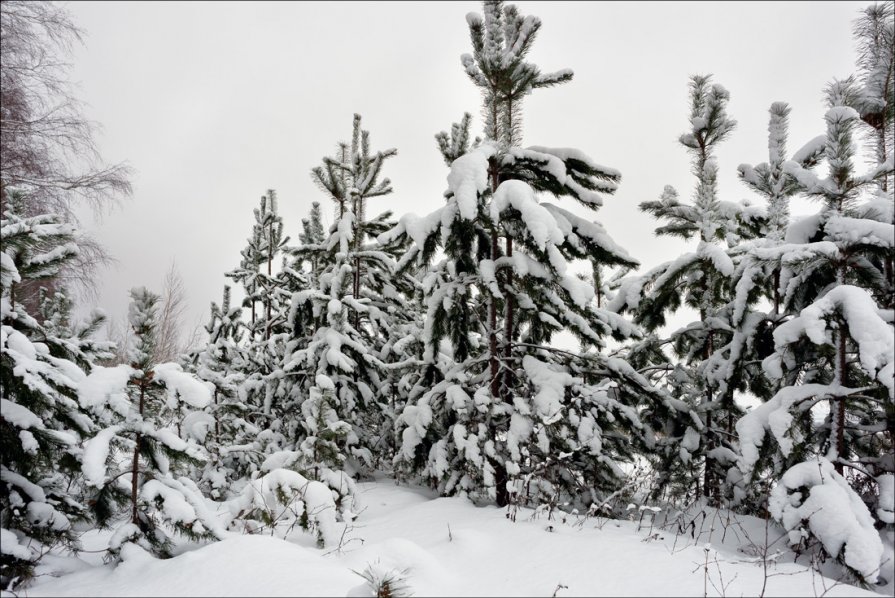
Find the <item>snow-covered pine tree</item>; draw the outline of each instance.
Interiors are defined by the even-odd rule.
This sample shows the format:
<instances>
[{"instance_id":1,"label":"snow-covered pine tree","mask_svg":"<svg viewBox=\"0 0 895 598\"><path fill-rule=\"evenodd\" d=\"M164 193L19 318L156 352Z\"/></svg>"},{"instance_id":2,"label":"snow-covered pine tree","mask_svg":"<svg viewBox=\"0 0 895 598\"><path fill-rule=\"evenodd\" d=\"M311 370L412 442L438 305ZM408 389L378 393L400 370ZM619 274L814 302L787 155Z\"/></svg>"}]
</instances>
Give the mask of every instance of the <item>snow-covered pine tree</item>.
<instances>
[{"instance_id":1,"label":"snow-covered pine tree","mask_svg":"<svg viewBox=\"0 0 895 598\"><path fill-rule=\"evenodd\" d=\"M663 431L666 438L676 438L677 442L667 445L659 469L667 477L660 484L670 483L675 476L682 476L676 482L681 491L690 492L701 484L694 474L702 469L701 494L716 503L720 500L729 468L735 463L731 440L735 418L741 412L732 399L735 387L722 377L721 382L709 375L710 358L730 341L731 280L736 268L731 254L738 244L757 235L764 219L762 211L740 203L721 201L718 195L716 147L730 135L737 123L727 113L728 91L709 77L696 75L690 81L690 129L678 139L692 156L692 171L697 180L692 204L681 202L674 187L666 186L659 200L640 204L641 209L667 222L655 230L656 234L698 240L697 248L644 274L627 279L610 307L617 311L632 309L637 321L652 333L665 324L666 315L685 305L698 313L699 319L672 333L669 338L678 362L662 358L663 350L655 345L645 353L659 358L659 363L651 364L670 373L665 380L674 395L689 402L694 412L682 422L668 421Z\"/></svg>"},{"instance_id":2,"label":"snow-covered pine tree","mask_svg":"<svg viewBox=\"0 0 895 598\"><path fill-rule=\"evenodd\" d=\"M108 357L104 345L89 338L103 323L102 315L94 315L87 323L74 327L68 322L70 305L58 291L53 307L48 297L43 303L44 325L16 299L16 287L27 280L33 287L53 275L78 253L75 230L58 216L50 214L24 217L17 212L22 196L11 191L0 224L0 235L3 239L0 266L0 452L3 456L0 476L0 589L14 591L30 579L39 560L54 546L77 550L79 545L72 524L87 517L87 507L81 499L78 481L82 461L81 440L92 432L94 423L77 401L77 389L94 358Z\"/></svg>"},{"instance_id":3,"label":"snow-covered pine tree","mask_svg":"<svg viewBox=\"0 0 895 598\"><path fill-rule=\"evenodd\" d=\"M320 203L315 201L312 205L308 218L302 220L302 232L299 236L299 240L302 247L313 246L318 246L322 244L326 238L326 232L323 224ZM308 264L309 268L309 280L311 284L316 284L318 275L318 265L316 262L316 256L313 252L309 252Z\"/></svg>"},{"instance_id":4,"label":"snow-covered pine tree","mask_svg":"<svg viewBox=\"0 0 895 598\"><path fill-rule=\"evenodd\" d=\"M891 508L879 503L880 486L884 493L891 485L893 471L891 434L885 433L895 399L895 332L890 311L879 304L886 285L883 260L895 249L895 225L867 217L869 204L878 203L878 182L893 173L892 157L861 175L856 172L857 151L854 134L860 120L859 112L845 105L854 92L853 80L835 81L827 90L826 134L807 146L821 145L829 176L821 178L795 161L785 161L782 169L796 181L801 192L821 203L820 212L789 225L784 244L766 252L765 259L778 261L782 302L791 317L773 332L775 350L762 364L769 376L785 381L774 397L742 418L737 424L742 454L739 465L749 480L754 478L766 435L771 434L782 459L801 458L804 462L793 465L779 479L770 501L771 514L789 530L792 543L819 540L826 551L837 558L861 579L872 582L879 570L882 549L870 512L879 520L892 522ZM813 515L819 508L853 524L855 533L843 542ZM829 415L820 423L812 417L819 403L829 402ZM852 488L871 489L862 496L871 509L862 504ZM830 485L836 485L837 500L828 497Z\"/></svg>"},{"instance_id":5,"label":"snow-covered pine tree","mask_svg":"<svg viewBox=\"0 0 895 598\"><path fill-rule=\"evenodd\" d=\"M773 351L773 331L789 317L783 307L780 287L781 267L778 261L764 259L768 252L774 254L783 243L790 220L790 200L800 192L797 182L782 169L787 157L788 122L791 109L785 102L774 102L769 109L768 161L757 165L742 164L737 168L741 181L767 201L767 217L761 228L761 236L741 242L731 253L736 266L730 282L733 289L727 310L732 331L728 342L711 356L706 373L722 389L728 388L749 393L762 401L768 400L779 389L780 383L769 380L761 367L761 361ZM734 490L737 500L742 505L764 512L767 487L752 484L744 488L739 484ZM823 155L823 144L816 140L791 157L804 169L813 168ZM772 455L772 451L767 451L761 467L776 468L778 475L789 466Z\"/></svg>"},{"instance_id":6,"label":"snow-covered pine tree","mask_svg":"<svg viewBox=\"0 0 895 598\"><path fill-rule=\"evenodd\" d=\"M253 210L254 221L251 234L243 251L240 266L226 275L243 286L245 297L242 306L251 309L243 350L245 380L239 386L239 398L246 408L246 421L262 431L254 438L254 450L261 456L284 449L286 443L282 428L283 420L280 416L287 408L280 378L287 330L288 306L292 291L305 287L303 274L288 266L290 249L287 245L289 238L284 235L282 218L279 214L276 193L270 189L261 199L258 207ZM279 271L273 271L276 264Z\"/></svg>"},{"instance_id":7,"label":"snow-covered pine tree","mask_svg":"<svg viewBox=\"0 0 895 598\"><path fill-rule=\"evenodd\" d=\"M134 544L161 557L170 556L171 538L165 527L194 539L223 537L223 528L208 507L196 484L186 477L175 477L180 466L205 460L203 451L194 441L181 439L171 427L158 419L163 407L182 401L197 409L206 408L212 397L208 387L174 363L154 364L153 358L159 296L143 288L136 288L132 292L128 318L131 328L131 344L128 351L129 365L120 365L114 368L95 367L79 385L78 396L81 405L91 410L100 428L84 446L82 469L91 496L89 503L98 526L115 528L108 545L109 555L119 559L123 550L134 550Z\"/></svg>"},{"instance_id":8,"label":"snow-covered pine tree","mask_svg":"<svg viewBox=\"0 0 895 598\"><path fill-rule=\"evenodd\" d=\"M250 332L250 337L253 339L258 326L258 303L260 299L260 288L259 281L261 265L264 260L261 250L261 231L257 225L253 225L251 233L247 241L246 247L241 250L241 259L239 265L233 270L224 275L243 287L244 292L243 307L250 309L250 319L247 325Z\"/></svg>"},{"instance_id":9,"label":"snow-covered pine tree","mask_svg":"<svg viewBox=\"0 0 895 598\"><path fill-rule=\"evenodd\" d=\"M593 288L570 272L571 260L595 259L605 265L635 266L636 262L608 236L602 226L540 199L539 193L568 196L592 211L602 204L602 195L615 192L620 173L595 162L576 149L521 146L521 99L535 89L570 81L571 70L545 74L525 60L542 22L535 17L522 17L514 5L485 1L484 15L467 14L474 52L461 57L466 72L484 94L485 140L469 148L469 116L435 138L450 168L446 206L427 216L405 215L395 229L379 237L382 242L408 237L414 244L400 264L430 264L440 249L444 258L429 266L423 285L427 305L424 363L443 378L410 402L399 419L403 441L398 463L416 472L445 494L467 493L496 500L500 506L519 501L595 504L621 484L622 473L616 461L626 459L641 427L634 410L624 403L635 395L627 391L633 380L646 384L642 377L621 375L622 365L594 354L580 355L556 350L549 345L556 332L571 331L585 347L601 347L606 333L622 338L635 330L620 317L595 307Z\"/></svg>"},{"instance_id":10,"label":"snow-covered pine tree","mask_svg":"<svg viewBox=\"0 0 895 598\"><path fill-rule=\"evenodd\" d=\"M877 163L885 163L895 147L895 4L890 0L873 4L864 9L861 16L855 21L853 31L857 44L858 54L856 87L852 96L847 99L849 104L858 111L862 121L870 130L868 141ZM893 191L893 176L889 175L878 180L882 191Z\"/></svg>"},{"instance_id":11,"label":"snow-covered pine tree","mask_svg":"<svg viewBox=\"0 0 895 598\"><path fill-rule=\"evenodd\" d=\"M284 260L289 236L284 236L282 218L279 214L276 192L271 188L261 199L260 206L254 210L255 226L258 230L260 239L259 252L262 259L262 271L258 280L258 284L263 308L262 323L257 331L253 331L265 341L269 341L274 333L286 322L286 308L277 301L281 296L277 291L281 288L282 278L274 275L273 266Z\"/></svg>"},{"instance_id":12,"label":"snow-covered pine tree","mask_svg":"<svg viewBox=\"0 0 895 598\"><path fill-rule=\"evenodd\" d=\"M246 376L246 362L241 342L246 328L241 319L241 309L230 305L230 286L225 286L221 305L211 302L211 318L205 328L208 338L206 345L193 356L192 370L199 378L213 386L211 403L202 411L192 411L183 419L184 436L194 438L206 447L208 458L202 469L200 487L214 499L221 499L236 481L248 478L261 462L256 453L253 441L261 430L247 420L249 407L240 399L239 388Z\"/></svg>"},{"instance_id":13,"label":"snow-covered pine tree","mask_svg":"<svg viewBox=\"0 0 895 598\"><path fill-rule=\"evenodd\" d=\"M891 156L895 142L895 4L891 0L871 5L864 9L861 16L855 21L853 33L857 42L858 56L856 79L853 91L845 101L860 113L872 155L879 164L886 163ZM888 223L895 222L892 195L895 190L895 182L891 174L879 179L876 197L866 202L864 211L865 217ZM883 270L887 283L879 298L882 305L890 309L895 308L895 255L883 256Z\"/></svg>"},{"instance_id":14,"label":"snow-covered pine tree","mask_svg":"<svg viewBox=\"0 0 895 598\"><path fill-rule=\"evenodd\" d=\"M769 151L769 160L756 166L741 164L738 169L739 178L751 189L763 197L767 203L767 221L760 238L749 243L741 253L746 257L738 263L736 278L736 303L732 322L738 326L743 323L749 306L759 294L771 300L772 311L769 317L773 326L780 318L781 305L780 286L780 269L768 267L761 263L760 253L763 249L783 244L790 218L790 199L800 191L797 182L783 170L787 152L786 147L790 107L784 102L774 102L770 108L768 147ZM790 159L807 169L813 168L823 156L823 138L818 138L805 146Z\"/></svg>"},{"instance_id":15,"label":"snow-covered pine tree","mask_svg":"<svg viewBox=\"0 0 895 598\"><path fill-rule=\"evenodd\" d=\"M292 419L286 433L295 450L279 459L279 466L293 467L309 478L326 483L340 495L340 509L350 509L354 499L341 501L353 493L353 475L370 470L374 464L374 450L383 435L391 436L391 429L384 429L379 393L383 386L384 362L378 358L394 313L401 307L395 300L400 281L394 277L395 261L387 251L363 242L368 235L377 235L388 227L389 212L368 221L363 217L367 200L392 193L390 179L381 177L384 161L397 153L394 149L372 152L368 131L361 129L361 117L355 114L351 144L342 144L338 158L325 157L322 166L312 169L312 178L330 196L337 208L336 217L327 237L322 242L305 244L294 251L296 260L311 263L316 269L316 286L293 293L291 310L292 338L287 344L283 369L290 409L302 416Z\"/></svg>"}]
</instances>

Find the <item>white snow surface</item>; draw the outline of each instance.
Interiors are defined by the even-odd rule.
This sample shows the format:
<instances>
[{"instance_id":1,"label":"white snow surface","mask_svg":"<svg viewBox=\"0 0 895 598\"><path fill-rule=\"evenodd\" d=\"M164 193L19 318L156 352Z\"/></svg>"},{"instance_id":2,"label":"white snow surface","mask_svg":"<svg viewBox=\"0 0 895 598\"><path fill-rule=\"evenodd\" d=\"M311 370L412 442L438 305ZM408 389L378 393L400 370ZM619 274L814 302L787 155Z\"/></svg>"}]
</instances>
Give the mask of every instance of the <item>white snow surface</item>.
<instances>
[{"instance_id":1,"label":"white snow surface","mask_svg":"<svg viewBox=\"0 0 895 598\"><path fill-rule=\"evenodd\" d=\"M99 555L93 555L95 564L57 578L43 577L27 590L27 596L371 596L375 595L357 574L373 564L378 569L406 570L407 583L415 596L552 596L559 586L558 596L702 596L706 581L700 564L705 560L704 545L719 562L728 596L757 596L764 580L761 563L737 550L729 533L722 543L722 529L708 537L709 524L694 540L687 535L680 538L660 530L637 529L637 513L630 522L610 520L600 527L592 517L579 526L573 516L564 522L561 515L552 519L521 508L515 523L506 519L505 510L493 506L477 507L464 498L438 498L427 490L398 486L390 479L358 484L364 502L368 507L347 534L341 551L315 548L313 537L294 530L285 540L265 535L230 535L227 539L200 547L182 547L178 557L157 561L138 549L123 551L124 562L117 567L102 564ZM769 573L784 573L768 578L767 596L812 596L830 587L825 596L875 597L880 595L825 578L783 558L771 562ZM755 538L764 536L764 520L745 518L745 526ZM96 532L84 542L87 549L108 543ZM715 584L720 583L715 568L709 568Z\"/></svg>"},{"instance_id":2,"label":"white snow surface","mask_svg":"<svg viewBox=\"0 0 895 598\"><path fill-rule=\"evenodd\" d=\"M530 146L527 149L537 152L553 155L563 160L573 159L582 162L591 168L612 176L620 177L621 173L616 169L599 164L592 159L580 149L572 148L563 148L539 146Z\"/></svg>"}]
</instances>

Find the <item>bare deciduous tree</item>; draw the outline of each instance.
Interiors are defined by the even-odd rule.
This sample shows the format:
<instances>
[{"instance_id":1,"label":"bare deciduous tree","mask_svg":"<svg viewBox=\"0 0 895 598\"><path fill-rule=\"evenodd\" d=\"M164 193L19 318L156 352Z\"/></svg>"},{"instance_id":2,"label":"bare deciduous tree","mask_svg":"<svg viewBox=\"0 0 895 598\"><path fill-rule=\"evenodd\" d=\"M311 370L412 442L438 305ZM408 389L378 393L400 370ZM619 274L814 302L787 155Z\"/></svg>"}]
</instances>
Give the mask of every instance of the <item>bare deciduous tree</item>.
<instances>
[{"instance_id":1,"label":"bare deciduous tree","mask_svg":"<svg viewBox=\"0 0 895 598\"><path fill-rule=\"evenodd\" d=\"M2 185L26 190L36 209L60 213L74 221L73 207L81 199L100 211L131 189L128 166L121 164L107 166L102 163L94 138L97 125L83 117L80 102L74 97L70 81L66 77L70 66L62 60L71 52L73 44L82 40L82 32L73 24L67 11L49 2L3 0L0 4L0 121L2 159L0 177Z\"/></svg>"},{"instance_id":2,"label":"bare deciduous tree","mask_svg":"<svg viewBox=\"0 0 895 598\"><path fill-rule=\"evenodd\" d=\"M157 363L175 361L187 348L185 344L184 328L185 324L184 320L188 307L183 279L176 267L176 263L172 261L171 265L164 278L162 296L162 304L158 319L156 354L153 356Z\"/></svg>"},{"instance_id":3,"label":"bare deciduous tree","mask_svg":"<svg viewBox=\"0 0 895 598\"><path fill-rule=\"evenodd\" d=\"M47 1L3 0L0 4L0 214L6 211L12 190L18 192L26 199L20 209L28 216L43 213L57 213L73 224L78 224L75 209L78 205L88 204L97 215L131 192L130 169L125 164L105 165L101 159L93 136L99 125L86 119L68 78L69 64L64 61L70 55L73 45L82 41L82 31L75 26L66 10ZM97 241L82 236L79 240L80 256L54 280L40 281L39 285L51 289L71 283L81 291L91 292L97 269L111 260ZM37 286L31 294L22 288L23 298L37 293Z\"/></svg>"},{"instance_id":4,"label":"bare deciduous tree","mask_svg":"<svg viewBox=\"0 0 895 598\"><path fill-rule=\"evenodd\" d=\"M191 327L187 324L188 306L184 281L173 260L164 277L159 308L156 317L156 341L152 358L154 363L177 362L181 356L196 347L200 342L203 330L201 324L195 324ZM127 352L132 333L126 319L109 323L108 336L117 346L114 364L128 363Z\"/></svg>"}]
</instances>

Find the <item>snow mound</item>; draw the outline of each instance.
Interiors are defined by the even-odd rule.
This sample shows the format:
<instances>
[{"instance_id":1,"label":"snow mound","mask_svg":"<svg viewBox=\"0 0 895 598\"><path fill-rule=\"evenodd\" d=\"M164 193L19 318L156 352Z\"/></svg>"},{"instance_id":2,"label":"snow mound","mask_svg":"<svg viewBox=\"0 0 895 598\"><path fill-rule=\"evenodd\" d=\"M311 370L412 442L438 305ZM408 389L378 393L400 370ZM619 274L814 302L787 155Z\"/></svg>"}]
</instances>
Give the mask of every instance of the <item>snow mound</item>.
<instances>
[{"instance_id":1,"label":"snow mound","mask_svg":"<svg viewBox=\"0 0 895 598\"><path fill-rule=\"evenodd\" d=\"M797 544L809 531L819 539L829 554L841 558L846 565L859 573L869 582L874 582L880 570L884 548L873 519L865 504L841 475L835 472L833 464L826 459L820 458L816 461L807 461L791 467L783 476L779 485L772 490L769 505L770 514L782 523L789 532L790 544ZM808 488L807 497L801 491Z\"/></svg>"},{"instance_id":2,"label":"snow mound","mask_svg":"<svg viewBox=\"0 0 895 598\"><path fill-rule=\"evenodd\" d=\"M359 579L337 561L321 558L316 552L273 537L257 535L244 535L231 537L167 560L157 560L144 555L141 559L131 555L116 569L111 566L75 573L39 586L28 592L30 596L57 596L61 595L100 596L314 596L338 595L334 588L343 588L340 595L344 596L348 588L357 585Z\"/></svg>"}]
</instances>

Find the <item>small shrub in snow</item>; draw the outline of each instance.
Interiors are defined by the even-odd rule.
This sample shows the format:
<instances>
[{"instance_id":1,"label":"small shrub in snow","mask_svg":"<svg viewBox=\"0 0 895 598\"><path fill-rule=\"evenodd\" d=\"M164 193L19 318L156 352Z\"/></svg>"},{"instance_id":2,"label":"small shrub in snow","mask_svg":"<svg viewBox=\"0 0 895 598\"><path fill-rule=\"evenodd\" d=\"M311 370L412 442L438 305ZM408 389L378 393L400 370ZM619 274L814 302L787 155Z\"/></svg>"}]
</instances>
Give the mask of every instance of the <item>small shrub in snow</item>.
<instances>
[{"instance_id":1,"label":"small shrub in snow","mask_svg":"<svg viewBox=\"0 0 895 598\"><path fill-rule=\"evenodd\" d=\"M407 581L408 569L400 570L386 567L378 562L369 564L362 573L354 572L366 581L374 596L378 598L396 598L409 597L413 595L411 588Z\"/></svg>"},{"instance_id":2,"label":"small shrub in snow","mask_svg":"<svg viewBox=\"0 0 895 598\"><path fill-rule=\"evenodd\" d=\"M251 481L239 496L228 502L232 514L241 520L259 522L262 529L268 529L272 535L277 526L284 523L289 524L289 529L296 525L307 531L315 533L319 548L337 546L342 535L342 526L337 520L337 509L332 492L328 486L320 482L309 480L297 472L286 469L276 469Z\"/></svg>"}]
</instances>

